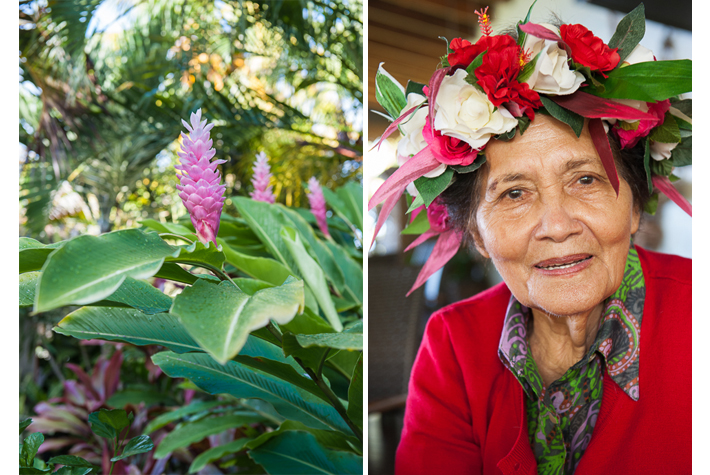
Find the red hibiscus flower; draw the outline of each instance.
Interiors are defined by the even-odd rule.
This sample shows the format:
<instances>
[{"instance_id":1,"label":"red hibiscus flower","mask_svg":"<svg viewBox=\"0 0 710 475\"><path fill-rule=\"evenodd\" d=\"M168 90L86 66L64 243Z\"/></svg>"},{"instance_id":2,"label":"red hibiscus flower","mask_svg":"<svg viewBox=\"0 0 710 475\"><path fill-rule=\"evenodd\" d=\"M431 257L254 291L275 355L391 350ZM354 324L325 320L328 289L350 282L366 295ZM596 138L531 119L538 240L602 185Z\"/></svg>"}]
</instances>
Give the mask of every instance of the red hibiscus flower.
<instances>
[{"instance_id":1,"label":"red hibiscus flower","mask_svg":"<svg viewBox=\"0 0 710 475\"><path fill-rule=\"evenodd\" d=\"M451 41L449 47L454 51L448 54L447 58L450 66L454 66L461 65L467 68L473 60L479 55L485 51L500 50L509 47L517 46L515 40L508 35L498 35L494 36L483 36L474 44L465 39L457 38Z\"/></svg>"},{"instance_id":2,"label":"red hibiscus flower","mask_svg":"<svg viewBox=\"0 0 710 475\"><path fill-rule=\"evenodd\" d=\"M448 165L461 165L466 166L471 164L477 158L478 150L474 149L466 142L457 138L445 135L439 131L434 129L432 134L432 129L429 118L427 117L422 133L425 140L430 147L436 159L441 163Z\"/></svg>"},{"instance_id":3,"label":"red hibiscus flower","mask_svg":"<svg viewBox=\"0 0 710 475\"><path fill-rule=\"evenodd\" d=\"M597 70L601 72L604 77L608 77L602 72L612 70L617 66L620 60L620 56L617 52L618 48L610 49L603 41L582 25L576 24L569 25L563 24L560 28L560 35L562 39L571 49L571 55L574 62L589 67L592 71Z\"/></svg>"},{"instance_id":4,"label":"red hibiscus flower","mask_svg":"<svg viewBox=\"0 0 710 475\"><path fill-rule=\"evenodd\" d=\"M670 109L670 100L666 100L656 103L647 103L648 107L648 112L658 118L654 120L640 120L636 130L626 130L621 127L621 121L617 121L614 125L612 129L620 140L620 144L622 148L630 148L636 145L640 139L647 136L654 127L662 125L664 121L665 113Z\"/></svg>"}]
</instances>

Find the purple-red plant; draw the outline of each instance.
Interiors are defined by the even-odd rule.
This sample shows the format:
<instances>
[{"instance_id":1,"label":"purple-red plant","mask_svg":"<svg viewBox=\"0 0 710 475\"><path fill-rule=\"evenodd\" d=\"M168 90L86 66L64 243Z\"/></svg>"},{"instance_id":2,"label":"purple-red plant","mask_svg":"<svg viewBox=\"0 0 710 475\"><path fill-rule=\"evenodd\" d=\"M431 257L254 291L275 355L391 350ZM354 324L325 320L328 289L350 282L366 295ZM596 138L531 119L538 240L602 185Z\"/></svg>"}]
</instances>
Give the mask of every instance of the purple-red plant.
<instances>
[{"instance_id":1,"label":"purple-red plant","mask_svg":"<svg viewBox=\"0 0 710 475\"><path fill-rule=\"evenodd\" d=\"M319 184L316 178L312 177L308 183L310 193L308 197L311 207L311 211L315 217L320 229L326 237L330 237L326 217L326 202Z\"/></svg>"},{"instance_id":2,"label":"purple-red plant","mask_svg":"<svg viewBox=\"0 0 710 475\"><path fill-rule=\"evenodd\" d=\"M224 199L223 195L226 185L220 185L220 174L216 166L227 161L223 160L209 161L214 157L216 152L212 145L209 133L214 124L208 124L206 119L201 121L201 108L196 113L192 113L190 117L190 124L183 120L183 125L190 131L189 135L181 132L182 139L181 150L178 154L182 163L175 167L179 172L177 176L181 182L176 188L181 191L180 196L189 213L198 237L202 243L206 244L211 241L216 245L216 241Z\"/></svg>"},{"instance_id":3,"label":"purple-red plant","mask_svg":"<svg viewBox=\"0 0 710 475\"><path fill-rule=\"evenodd\" d=\"M253 200L267 202L272 204L275 203L275 197L272 191L273 186L269 186L270 179L272 176L268 162L268 158L264 152L261 152L256 155L256 161L253 170L252 184L255 190L249 194Z\"/></svg>"}]
</instances>

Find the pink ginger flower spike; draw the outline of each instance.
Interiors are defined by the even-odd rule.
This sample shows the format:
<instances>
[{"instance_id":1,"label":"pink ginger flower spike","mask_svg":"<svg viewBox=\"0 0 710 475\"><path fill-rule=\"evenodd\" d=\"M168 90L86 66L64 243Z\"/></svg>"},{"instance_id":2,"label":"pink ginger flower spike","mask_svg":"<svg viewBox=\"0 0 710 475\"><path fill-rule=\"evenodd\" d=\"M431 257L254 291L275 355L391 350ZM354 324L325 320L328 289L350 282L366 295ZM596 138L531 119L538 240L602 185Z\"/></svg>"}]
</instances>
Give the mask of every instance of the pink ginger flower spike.
<instances>
[{"instance_id":1,"label":"pink ginger flower spike","mask_svg":"<svg viewBox=\"0 0 710 475\"><path fill-rule=\"evenodd\" d=\"M218 232L226 185L220 185L220 174L216 166L227 161L223 160L209 161L216 155L209 134L214 124L207 124L207 120L201 120L201 108L194 113L190 117L190 124L183 120L182 124L189 130L189 135L181 132L182 139L181 150L178 154L181 163L175 167L179 172L177 176L181 182L176 188L181 192L179 195L188 211L199 238L203 244L207 244L211 241L217 245L216 238Z\"/></svg>"},{"instance_id":2,"label":"pink ginger flower spike","mask_svg":"<svg viewBox=\"0 0 710 475\"><path fill-rule=\"evenodd\" d=\"M273 186L269 186L269 182L272 175L270 172L270 167L268 164L268 159L265 153L263 151L255 156L257 157L253 170L252 184L255 190L249 194L253 200L267 202L272 204L275 203L275 196L272 191Z\"/></svg>"},{"instance_id":3,"label":"pink ginger flower spike","mask_svg":"<svg viewBox=\"0 0 710 475\"><path fill-rule=\"evenodd\" d=\"M311 211L315 217L320 229L326 237L330 237L326 219L326 202L319 184L315 177L312 177L308 183L310 193L308 197L311 207Z\"/></svg>"}]
</instances>

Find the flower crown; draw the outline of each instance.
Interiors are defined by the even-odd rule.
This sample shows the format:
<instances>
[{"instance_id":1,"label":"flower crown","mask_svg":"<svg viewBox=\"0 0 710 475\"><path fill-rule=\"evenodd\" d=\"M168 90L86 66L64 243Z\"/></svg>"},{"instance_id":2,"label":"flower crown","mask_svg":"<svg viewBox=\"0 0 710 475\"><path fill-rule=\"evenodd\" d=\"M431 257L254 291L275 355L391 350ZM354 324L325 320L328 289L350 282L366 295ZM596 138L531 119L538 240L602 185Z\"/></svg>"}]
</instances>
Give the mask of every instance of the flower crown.
<instances>
[{"instance_id":1,"label":"flower crown","mask_svg":"<svg viewBox=\"0 0 710 475\"><path fill-rule=\"evenodd\" d=\"M420 235L405 251L432 237L439 236L435 246L408 295L422 284L458 251L463 235L449 226L446 208L437 197L455 180L455 175L474 172L485 162L484 148L490 139L511 140L518 131L523 134L537 112L547 114L569 125L579 138L587 118L591 137L611 184L618 195L619 180L607 134L610 129L624 148L635 147L641 140L644 145L644 165L652 198L645 210L654 214L658 196L653 186L691 215L691 204L671 186L673 168L692 164L692 102L677 96L692 91L692 62L688 60L656 61L652 52L639 44L645 33L644 7L642 3L622 19L608 45L580 24L564 24L559 27L529 22L534 1L525 20L517 23L517 40L508 34L492 35L488 8L477 13L483 35L475 44L458 37L447 44L447 54L441 58L442 68L435 71L428 85L408 81L406 89L380 66L376 76L376 99L389 114L392 122L380 139L378 146L398 128L402 136L397 146L398 169L386 180L369 201L368 210L383 202L375 230L375 237L405 190L414 198L407 212L412 217L404 233Z\"/></svg>"}]
</instances>

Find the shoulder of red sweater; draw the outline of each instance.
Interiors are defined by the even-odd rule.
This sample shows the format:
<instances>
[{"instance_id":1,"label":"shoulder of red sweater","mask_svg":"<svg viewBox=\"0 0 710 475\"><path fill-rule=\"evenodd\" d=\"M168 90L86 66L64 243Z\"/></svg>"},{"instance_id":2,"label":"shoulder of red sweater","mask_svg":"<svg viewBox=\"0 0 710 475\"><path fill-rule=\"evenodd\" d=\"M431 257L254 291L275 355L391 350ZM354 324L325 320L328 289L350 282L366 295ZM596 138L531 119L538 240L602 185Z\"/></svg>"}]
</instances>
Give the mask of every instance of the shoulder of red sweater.
<instances>
[{"instance_id":1,"label":"shoulder of red sweater","mask_svg":"<svg viewBox=\"0 0 710 475\"><path fill-rule=\"evenodd\" d=\"M430 321L445 323L447 326L456 325L460 323L471 324L474 316L481 316L481 318L475 318L475 320L486 322L490 322L503 319L511 293L506 284L502 282L494 286L467 299L456 302L440 309L435 312L430 319ZM499 318L491 318L491 316L498 314Z\"/></svg>"},{"instance_id":2,"label":"shoulder of red sweater","mask_svg":"<svg viewBox=\"0 0 710 475\"><path fill-rule=\"evenodd\" d=\"M636 246L642 266L645 279L671 279L684 284L692 284L692 261L693 260L675 255L665 254L644 249L638 246Z\"/></svg>"}]
</instances>

